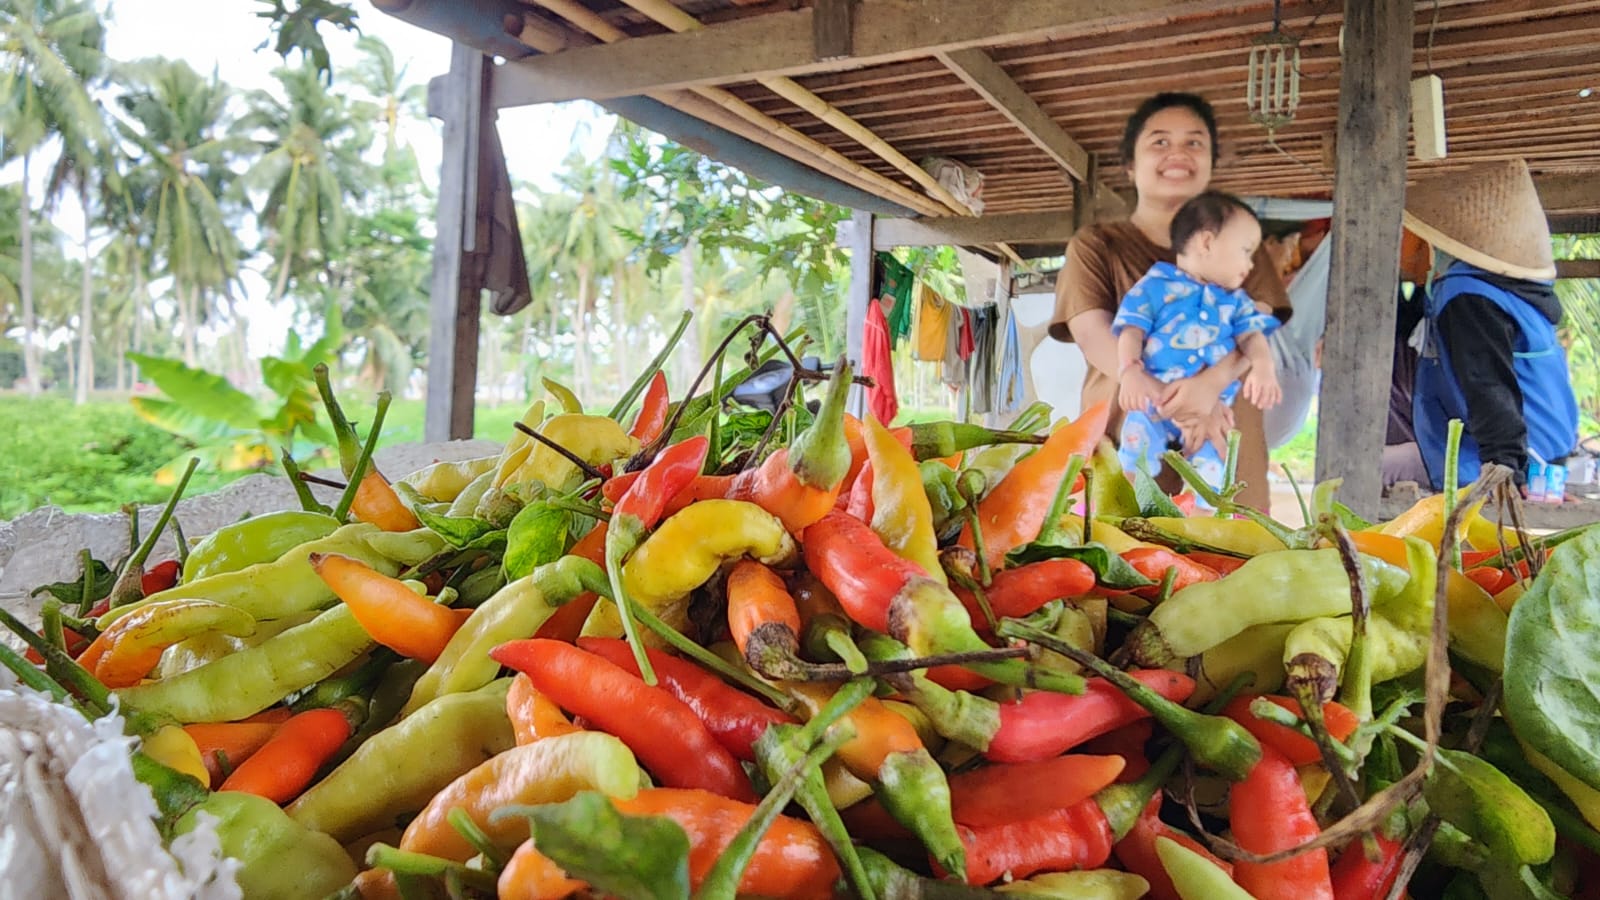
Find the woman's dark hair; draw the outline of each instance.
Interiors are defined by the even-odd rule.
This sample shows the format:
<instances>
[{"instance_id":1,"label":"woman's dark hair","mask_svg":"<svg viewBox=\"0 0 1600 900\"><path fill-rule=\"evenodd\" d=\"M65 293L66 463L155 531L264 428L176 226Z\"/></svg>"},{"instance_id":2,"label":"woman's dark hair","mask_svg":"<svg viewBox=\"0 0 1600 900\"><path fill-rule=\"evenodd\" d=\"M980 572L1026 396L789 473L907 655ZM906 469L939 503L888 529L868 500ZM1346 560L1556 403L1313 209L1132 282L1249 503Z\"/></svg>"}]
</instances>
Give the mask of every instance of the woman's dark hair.
<instances>
[{"instance_id":1,"label":"woman's dark hair","mask_svg":"<svg viewBox=\"0 0 1600 900\"><path fill-rule=\"evenodd\" d=\"M1170 226L1170 240L1174 253L1182 253L1190 240L1198 233L1218 233L1232 217L1241 214L1247 215L1259 222L1259 218L1247 204L1233 195L1217 191L1205 191L1184 203L1175 213Z\"/></svg>"},{"instance_id":2,"label":"woman's dark hair","mask_svg":"<svg viewBox=\"0 0 1600 900\"><path fill-rule=\"evenodd\" d=\"M1148 120L1155 114L1168 108L1184 108L1194 113L1205 125L1210 137L1212 162L1215 166L1219 156L1219 141L1215 113L1210 103L1198 95L1180 92L1161 92L1144 100L1127 120L1119 150L1123 166L1132 167L1137 141Z\"/></svg>"}]
</instances>

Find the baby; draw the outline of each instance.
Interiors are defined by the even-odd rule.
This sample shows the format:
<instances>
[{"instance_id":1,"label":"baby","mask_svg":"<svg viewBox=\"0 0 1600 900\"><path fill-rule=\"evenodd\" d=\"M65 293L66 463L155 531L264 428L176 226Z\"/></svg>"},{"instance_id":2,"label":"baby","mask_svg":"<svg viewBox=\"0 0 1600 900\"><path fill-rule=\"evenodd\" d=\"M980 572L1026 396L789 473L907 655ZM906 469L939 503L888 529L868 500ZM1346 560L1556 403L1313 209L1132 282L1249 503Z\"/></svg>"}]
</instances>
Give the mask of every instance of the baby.
<instances>
[{"instance_id":1,"label":"baby","mask_svg":"<svg viewBox=\"0 0 1600 900\"><path fill-rule=\"evenodd\" d=\"M1126 412L1121 431L1119 456L1125 470L1144 469L1153 476L1161 472L1161 453L1181 438L1180 428L1154 412L1167 384L1196 375L1220 361L1238 347L1251 365L1242 385L1247 399L1264 410L1282 398L1266 336L1278 327L1278 321L1240 289L1253 267L1253 256L1262 239L1261 224L1251 209L1236 197L1209 190L1193 198L1177 211L1171 225L1171 241L1177 264L1158 262L1123 297L1111 329L1117 340L1121 406ZM1187 457L1210 486L1221 490L1224 462L1216 447L1208 443ZM1236 380L1218 398L1230 405L1241 386Z\"/></svg>"}]
</instances>

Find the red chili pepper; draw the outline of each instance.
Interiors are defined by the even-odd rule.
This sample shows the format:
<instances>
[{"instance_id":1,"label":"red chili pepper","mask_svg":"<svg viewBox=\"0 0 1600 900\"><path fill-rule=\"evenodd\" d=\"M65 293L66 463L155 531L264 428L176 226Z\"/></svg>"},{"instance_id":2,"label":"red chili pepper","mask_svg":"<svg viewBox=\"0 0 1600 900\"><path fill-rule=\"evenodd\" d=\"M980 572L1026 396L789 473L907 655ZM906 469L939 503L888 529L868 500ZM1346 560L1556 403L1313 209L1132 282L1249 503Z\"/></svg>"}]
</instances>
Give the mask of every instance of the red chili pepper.
<instances>
[{"instance_id":1,"label":"red chili pepper","mask_svg":"<svg viewBox=\"0 0 1600 900\"><path fill-rule=\"evenodd\" d=\"M283 805L297 797L311 782L320 768L351 735L351 722L344 712L335 708L320 708L300 713L281 725L268 741L236 767L219 789L252 793Z\"/></svg>"},{"instance_id":2,"label":"red chili pepper","mask_svg":"<svg viewBox=\"0 0 1600 900\"><path fill-rule=\"evenodd\" d=\"M845 477L845 485L853 485L859 473L868 460L863 423L856 417L847 413L842 419L846 443L851 455L851 462Z\"/></svg>"},{"instance_id":3,"label":"red chili pepper","mask_svg":"<svg viewBox=\"0 0 1600 900\"><path fill-rule=\"evenodd\" d=\"M1221 576L1218 572L1189 557L1164 547L1142 546L1124 551L1121 555L1134 569L1158 584L1133 590L1134 595L1149 598L1158 596L1168 569L1176 569L1177 573L1172 588L1174 592L1194 584L1218 580Z\"/></svg>"},{"instance_id":4,"label":"red chili pepper","mask_svg":"<svg viewBox=\"0 0 1600 900\"><path fill-rule=\"evenodd\" d=\"M1110 858L1114 837L1105 814L1093 798L1069 807L1003 825L983 828L957 827L966 853L967 883L971 885L989 884L1008 874L1014 878L1025 878L1037 872L1099 868Z\"/></svg>"},{"instance_id":5,"label":"red chili pepper","mask_svg":"<svg viewBox=\"0 0 1600 900\"><path fill-rule=\"evenodd\" d=\"M1216 572L1221 576L1226 576L1244 565L1249 559L1224 554L1206 551L1190 551L1186 556L1193 561L1209 568Z\"/></svg>"},{"instance_id":6,"label":"red chili pepper","mask_svg":"<svg viewBox=\"0 0 1600 900\"><path fill-rule=\"evenodd\" d=\"M709 440L704 436L695 436L664 449L638 476L618 499L612 515L613 529L617 520L627 517L635 518L641 531L652 528L660 521L670 500L700 473L709 448Z\"/></svg>"},{"instance_id":7,"label":"red chili pepper","mask_svg":"<svg viewBox=\"0 0 1600 900\"><path fill-rule=\"evenodd\" d=\"M605 480L601 486L601 496L608 502L614 505L622 498L643 473L641 471L627 472L617 474Z\"/></svg>"},{"instance_id":8,"label":"red chili pepper","mask_svg":"<svg viewBox=\"0 0 1600 900\"><path fill-rule=\"evenodd\" d=\"M210 786L217 786L224 780L223 769L224 759L229 767L236 767L249 758L270 740L280 728L281 722L231 722L227 723L198 723L182 726L195 742L211 778Z\"/></svg>"},{"instance_id":9,"label":"red chili pepper","mask_svg":"<svg viewBox=\"0 0 1600 900\"><path fill-rule=\"evenodd\" d=\"M1231 787L1229 800L1231 829L1236 843L1245 850L1264 855L1295 847L1319 835L1321 828L1310 809L1296 769L1287 757L1270 746L1262 745L1262 758L1244 779ZM1238 861L1233 872L1236 882L1258 900L1334 900L1327 850L1318 848L1269 865Z\"/></svg>"},{"instance_id":10,"label":"red chili pepper","mask_svg":"<svg viewBox=\"0 0 1600 900\"><path fill-rule=\"evenodd\" d=\"M1151 767L1146 751L1147 746L1154 735L1155 727L1152 719L1146 718L1115 729L1074 748L1077 753L1120 756L1125 762L1125 767L1116 780L1120 783L1132 782L1143 776Z\"/></svg>"},{"instance_id":11,"label":"red chili pepper","mask_svg":"<svg viewBox=\"0 0 1600 900\"><path fill-rule=\"evenodd\" d=\"M1043 691L1028 692L1018 702L1000 704L1000 726L984 753L988 759L999 762L1029 762L1054 757L1086 741L1126 725L1149 717L1150 713L1105 679L1093 678L1088 680L1085 693L1075 696ZM1166 698L1181 703L1194 691L1194 681L1182 673L1166 670L1133 670L1129 675Z\"/></svg>"},{"instance_id":12,"label":"red chili pepper","mask_svg":"<svg viewBox=\"0 0 1600 900\"><path fill-rule=\"evenodd\" d=\"M1021 617L1029 615L1053 600L1086 595L1096 584L1094 571L1080 560L1063 558L1040 561L994 573L991 583L984 592L995 617ZM986 623L976 597L964 588L952 587L971 615L975 628Z\"/></svg>"},{"instance_id":13,"label":"red chili pepper","mask_svg":"<svg viewBox=\"0 0 1600 900\"><path fill-rule=\"evenodd\" d=\"M1263 745L1272 747L1287 758L1295 767L1321 762L1321 755L1315 743L1308 737L1289 727L1260 719L1250 712L1250 704L1261 695L1243 694L1231 700L1222 713L1242 725ZM1331 738L1343 742L1359 727L1359 718L1348 708L1334 701L1323 703L1324 722ZM1296 699L1276 696L1265 696L1266 700L1297 715L1303 715L1302 708Z\"/></svg>"},{"instance_id":14,"label":"red chili pepper","mask_svg":"<svg viewBox=\"0 0 1600 900\"><path fill-rule=\"evenodd\" d=\"M1178 892L1157 855L1156 840L1161 836L1175 841L1207 858L1231 875L1234 868L1231 864L1218 858L1200 843L1183 832L1166 825L1158 816L1163 799L1159 796L1153 797L1131 831L1113 847L1113 851L1117 859L1128 871L1145 878L1150 886L1146 897L1150 900L1184 900Z\"/></svg>"},{"instance_id":15,"label":"red chili pepper","mask_svg":"<svg viewBox=\"0 0 1600 900\"><path fill-rule=\"evenodd\" d=\"M1497 594L1518 581L1517 576L1510 571L1484 566L1467 569L1463 574L1469 579L1476 583L1491 595Z\"/></svg>"},{"instance_id":16,"label":"red chili pepper","mask_svg":"<svg viewBox=\"0 0 1600 900\"><path fill-rule=\"evenodd\" d=\"M1380 851L1380 858L1376 863L1367 859L1360 841L1354 841L1345 848L1331 869L1332 887L1335 900L1382 900L1387 897L1399 874L1404 855L1404 843L1374 832Z\"/></svg>"},{"instance_id":17,"label":"red chili pepper","mask_svg":"<svg viewBox=\"0 0 1600 900\"><path fill-rule=\"evenodd\" d=\"M689 484L675 494L668 503L662 518L668 518L690 505L701 500L726 498L730 486L735 478L731 475L699 475L690 481Z\"/></svg>"},{"instance_id":18,"label":"red chili pepper","mask_svg":"<svg viewBox=\"0 0 1600 900\"><path fill-rule=\"evenodd\" d=\"M644 395L639 412L629 432L631 436L637 438L643 445L656 439L660 434L665 424L670 406L666 378L663 372L658 369L653 375Z\"/></svg>"},{"instance_id":19,"label":"red chili pepper","mask_svg":"<svg viewBox=\"0 0 1600 900\"><path fill-rule=\"evenodd\" d=\"M850 515L864 522L870 522L875 511L872 493L875 475L869 458L863 465L852 483L845 510Z\"/></svg>"},{"instance_id":20,"label":"red chili pepper","mask_svg":"<svg viewBox=\"0 0 1600 900\"><path fill-rule=\"evenodd\" d=\"M694 710L663 688L646 685L639 677L601 657L572 645L548 640L531 639L508 642L491 651L492 659L529 676L535 688L569 713L581 717L624 741L662 783L675 787L702 788L735 799L753 801L756 796L738 762L709 732Z\"/></svg>"},{"instance_id":21,"label":"red chili pepper","mask_svg":"<svg viewBox=\"0 0 1600 900\"><path fill-rule=\"evenodd\" d=\"M753 745L772 724L792 724L797 721L786 713L767 705L757 698L738 690L694 663L650 648L647 653L662 687L691 709L719 744L740 760L755 761ZM580 638L577 645L637 675L638 669L628 645L620 639Z\"/></svg>"},{"instance_id":22,"label":"red chili pepper","mask_svg":"<svg viewBox=\"0 0 1600 900\"><path fill-rule=\"evenodd\" d=\"M927 676L933 683L951 690L976 691L994 685L994 681L963 666L957 665L942 665L926 669Z\"/></svg>"},{"instance_id":23,"label":"red chili pepper","mask_svg":"<svg viewBox=\"0 0 1600 900\"><path fill-rule=\"evenodd\" d=\"M148 569L141 578L141 589L144 595L148 596L168 589L176 585L181 571L179 563L175 560L165 560Z\"/></svg>"}]
</instances>

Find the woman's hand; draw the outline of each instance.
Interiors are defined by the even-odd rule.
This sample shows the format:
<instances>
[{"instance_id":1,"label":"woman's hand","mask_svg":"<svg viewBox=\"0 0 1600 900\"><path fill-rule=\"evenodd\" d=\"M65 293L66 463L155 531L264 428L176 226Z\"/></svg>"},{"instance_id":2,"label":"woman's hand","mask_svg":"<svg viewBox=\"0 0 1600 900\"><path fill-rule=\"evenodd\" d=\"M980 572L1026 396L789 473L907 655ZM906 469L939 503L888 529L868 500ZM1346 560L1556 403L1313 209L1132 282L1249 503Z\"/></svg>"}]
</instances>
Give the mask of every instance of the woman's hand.
<instances>
[{"instance_id":1,"label":"woman's hand","mask_svg":"<svg viewBox=\"0 0 1600 900\"><path fill-rule=\"evenodd\" d=\"M1185 456L1192 455L1208 443L1215 447L1220 456L1226 457L1229 433L1234 429L1235 422L1232 408L1217 401L1206 416L1185 420L1174 420L1180 429Z\"/></svg>"}]
</instances>

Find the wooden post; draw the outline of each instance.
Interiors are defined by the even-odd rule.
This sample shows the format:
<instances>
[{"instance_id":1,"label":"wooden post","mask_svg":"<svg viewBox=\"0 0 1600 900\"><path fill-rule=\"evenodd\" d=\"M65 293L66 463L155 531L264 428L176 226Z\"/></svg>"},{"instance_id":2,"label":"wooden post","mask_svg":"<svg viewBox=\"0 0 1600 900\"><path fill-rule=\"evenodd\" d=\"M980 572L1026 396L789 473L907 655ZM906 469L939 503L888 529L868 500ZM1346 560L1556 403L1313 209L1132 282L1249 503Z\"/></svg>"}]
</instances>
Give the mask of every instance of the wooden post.
<instances>
[{"instance_id":1,"label":"wooden post","mask_svg":"<svg viewBox=\"0 0 1600 900\"><path fill-rule=\"evenodd\" d=\"M431 315L425 421L425 440L434 441L471 438L473 432L481 295L478 268L470 257L479 250L477 233L478 173L487 81L491 67L487 56L458 42L452 45L450 72L429 84L429 113L443 120L443 149L431 291Z\"/></svg>"},{"instance_id":2,"label":"wooden post","mask_svg":"<svg viewBox=\"0 0 1600 900\"><path fill-rule=\"evenodd\" d=\"M1413 0L1346 0L1337 139L1337 161L1332 229L1333 241L1316 460L1316 479L1343 478L1339 498L1361 516L1376 517L1381 495L1381 460L1391 378L1402 212L1404 200L1413 32Z\"/></svg>"},{"instance_id":3,"label":"wooden post","mask_svg":"<svg viewBox=\"0 0 1600 900\"><path fill-rule=\"evenodd\" d=\"M864 327L872 290L874 217L872 213L857 210L853 215L846 244L851 256L851 276L847 298L846 335L846 355L859 373L862 356ZM860 418L864 418L866 407L865 392L860 386L852 386L848 405L850 412Z\"/></svg>"}]
</instances>

